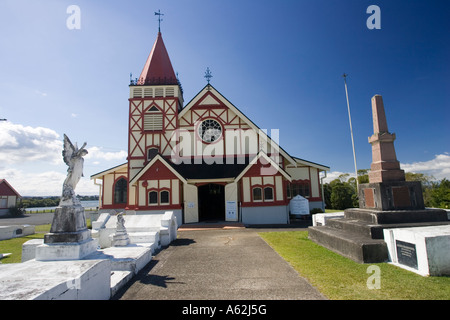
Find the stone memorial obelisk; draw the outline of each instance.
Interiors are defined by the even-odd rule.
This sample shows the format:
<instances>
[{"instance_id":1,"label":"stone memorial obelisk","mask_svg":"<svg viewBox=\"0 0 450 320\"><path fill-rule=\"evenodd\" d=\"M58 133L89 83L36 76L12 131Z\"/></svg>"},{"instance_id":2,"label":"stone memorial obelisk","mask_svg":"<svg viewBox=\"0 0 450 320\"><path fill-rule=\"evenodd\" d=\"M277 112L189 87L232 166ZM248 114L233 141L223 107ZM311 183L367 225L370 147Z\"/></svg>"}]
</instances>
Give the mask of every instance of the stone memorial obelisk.
<instances>
[{"instance_id":1,"label":"stone memorial obelisk","mask_svg":"<svg viewBox=\"0 0 450 320\"><path fill-rule=\"evenodd\" d=\"M400 164L396 157L394 145L394 141L396 137L395 133L390 133L388 129L383 100L381 95L375 95L372 99L372 110L374 134L368 139L372 147L372 162L369 174L369 184L360 184L359 191L359 207L363 208L385 210L419 210L424 209L424 204L421 183L418 181L405 181L405 175L404 171L400 169Z\"/></svg>"},{"instance_id":2,"label":"stone memorial obelisk","mask_svg":"<svg viewBox=\"0 0 450 320\"><path fill-rule=\"evenodd\" d=\"M345 210L343 218L329 220L325 226L319 226L309 227L309 238L315 242L346 257L361 263L373 263L384 262L388 260L388 252L383 233L383 229L423 226L432 226L448 224L446 211L439 209L425 209L424 204L421 183L417 181L405 181L405 174L397 160L394 146L395 134L388 131L383 99L380 95L375 95L372 99L372 109L374 133L369 139L372 149L372 162L369 174L369 183L359 185L359 208L350 208Z\"/></svg>"},{"instance_id":3,"label":"stone memorial obelisk","mask_svg":"<svg viewBox=\"0 0 450 320\"><path fill-rule=\"evenodd\" d=\"M64 148L62 153L64 161L68 166L68 171L67 176L63 184L63 189L61 199L59 205L55 210L50 232L44 236L44 244L36 248L36 260L71 260L80 259L97 250L97 241L92 239L90 230L87 228L84 210L80 202L76 197L75 188L77 184L83 175L83 158L88 152L85 148L86 143L80 148L72 144L68 137L64 134Z\"/></svg>"}]
</instances>

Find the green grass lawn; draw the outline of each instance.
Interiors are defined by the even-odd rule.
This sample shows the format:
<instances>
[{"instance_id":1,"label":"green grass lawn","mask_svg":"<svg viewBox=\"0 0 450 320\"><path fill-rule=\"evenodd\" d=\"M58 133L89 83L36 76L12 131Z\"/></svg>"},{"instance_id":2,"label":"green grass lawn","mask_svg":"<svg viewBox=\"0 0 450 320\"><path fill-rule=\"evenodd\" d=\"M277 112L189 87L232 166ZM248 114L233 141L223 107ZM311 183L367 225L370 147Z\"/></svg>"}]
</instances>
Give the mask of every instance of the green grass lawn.
<instances>
[{"instance_id":1,"label":"green grass lawn","mask_svg":"<svg viewBox=\"0 0 450 320\"><path fill-rule=\"evenodd\" d=\"M359 264L320 246L309 240L307 231L290 231L286 232L262 232L258 234L283 257L301 276L305 278L324 295L328 298L334 300L404 300L450 300L450 277L423 277L387 263L372 264L379 267L381 272L380 277L381 282L380 289L368 289L367 280L373 273L367 273L367 269L371 264Z\"/></svg>"},{"instance_id":2,"label":"green grass lawn","mask_svg":"<svg viewBox=\"0 0 450 320\"><path fill-rule=\"evenodd\" d=\"M43 239L45 234L49 232L52 224L47 224L45 225L41 225L35 226L35 234L30 235L22 237L14 238L0 241L0 253L10 253L12 254L0 260L0 262L4 264L7 263L20 263L22 256L22 244L29 240L36 239ZM89 229L91 226L90 219L86 219L87 225Z\"/></svg>"}]
</instances>

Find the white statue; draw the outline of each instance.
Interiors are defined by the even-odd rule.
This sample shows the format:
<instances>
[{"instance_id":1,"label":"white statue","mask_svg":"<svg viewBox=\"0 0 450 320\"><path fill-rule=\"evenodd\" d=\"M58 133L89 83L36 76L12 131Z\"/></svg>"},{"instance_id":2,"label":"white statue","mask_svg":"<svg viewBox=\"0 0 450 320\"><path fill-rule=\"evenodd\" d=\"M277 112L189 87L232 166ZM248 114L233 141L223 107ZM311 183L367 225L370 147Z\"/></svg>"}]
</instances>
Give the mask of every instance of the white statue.
<instances>
[{"instance_id":1,"label":"white statue","mask_svg":"<svg viewBox=\"0 0 450 320\"><path fill-rule=\"evenodd\" d=\"M117 216L116 231L119 233L126 233L125 222L125 220L123 216L123 212L121 212L116 215Z\"/></svg>"},{"instance_id":2,"label":"white statue","mask_svg":"<svg viewBox=\"0 0 450 320\"><path fill-rule=\"evenodd\" d=\"M86 143L84 143L82 147L78 150L77 144L73 145L67 136L64 133L64 148L62 152L63 157L64 161L68 166L68 173L63 185L63 191L60 203L60 206L77 205L81 205L79 201L76 197L75 188L77 184L83 175L83 163L84 161L83 156L87 155L88 151L85 149Z\"/></svg>"}]
</instances>

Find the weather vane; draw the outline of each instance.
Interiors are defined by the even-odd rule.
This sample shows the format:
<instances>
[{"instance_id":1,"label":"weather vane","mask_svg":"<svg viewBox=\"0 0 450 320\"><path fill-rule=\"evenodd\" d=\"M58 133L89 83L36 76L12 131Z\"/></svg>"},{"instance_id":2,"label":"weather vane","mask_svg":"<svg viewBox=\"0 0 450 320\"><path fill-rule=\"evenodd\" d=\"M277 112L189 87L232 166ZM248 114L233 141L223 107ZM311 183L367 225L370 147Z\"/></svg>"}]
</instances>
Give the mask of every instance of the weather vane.
<instances>
[{"instance_id":1,"label":"weather vane","mask_svg":"<svg viewBox=\"0 0 450 320\"><path fill-rule=\"evenodd\" d=\"M165 14L160 13L160 10L157 11L159 12L155 12L155 15L159 16L158 17L159 28L158 29L160 33L160 27L161 21L162 21L164 20L160 17L164 15Z\"/></svg>"},{"instance_id":2,"label":"weather vane","mask_svg":"<svg viewBox=\"0 0 450 320\"><path fill-rule=\"evenodd\" d=\"M209 86L210 82L210 81L212 77L213 77L209 68L208 66L205 73L205 76L204 76L208 83Z\"/></svg>"}]
</instances>

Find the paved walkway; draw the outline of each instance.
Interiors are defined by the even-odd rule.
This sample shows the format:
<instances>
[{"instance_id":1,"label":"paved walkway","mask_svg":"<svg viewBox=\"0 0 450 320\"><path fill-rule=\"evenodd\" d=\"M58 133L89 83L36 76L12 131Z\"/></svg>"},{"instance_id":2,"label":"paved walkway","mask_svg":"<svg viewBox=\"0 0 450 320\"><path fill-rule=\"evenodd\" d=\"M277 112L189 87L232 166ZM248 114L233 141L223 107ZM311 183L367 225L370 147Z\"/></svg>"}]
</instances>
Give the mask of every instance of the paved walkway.
<instances>
[{"instance_id":1,"label":"paved walkway","mask_svg":"<svg viewBox=\"0 0 450 320\"><path fill-rule=\"evenodd\" d=\"M285 300L302 299L325 299L322 295L303 278L262 239L258 235L259 229L233 228L224 228L220 229L179 230L177 239L168 247L160 251L144 269L120 291L112 299L135 300L156 300L160 299L183 300L189 299L202 300L240 300L259 299L264 300L281 299Z\"/></svg>"},{"instance_id":2,"label":"paved walkway","mask_svg":"<svg viewBox=\"0 0 450 320\"><path fill-rule=\"evenodd\" d=\"M31 214L26 214L22 216L16 217L0 217L0 226L19 225L26 225L24 224L33 225L37 225L48 224L52 223L53 219L54 213L33 213Z\"/></svg>"}]
</instances>

